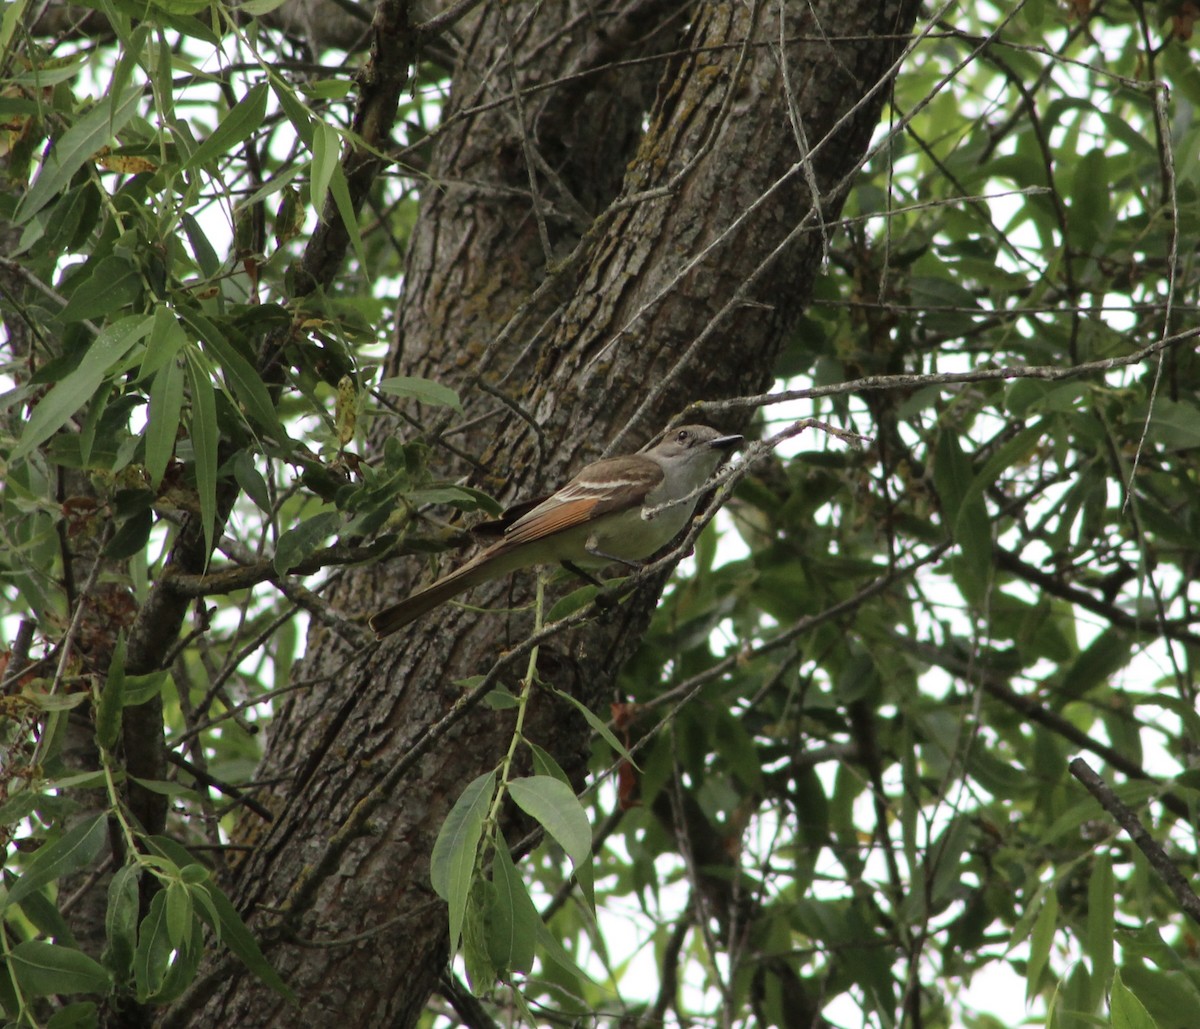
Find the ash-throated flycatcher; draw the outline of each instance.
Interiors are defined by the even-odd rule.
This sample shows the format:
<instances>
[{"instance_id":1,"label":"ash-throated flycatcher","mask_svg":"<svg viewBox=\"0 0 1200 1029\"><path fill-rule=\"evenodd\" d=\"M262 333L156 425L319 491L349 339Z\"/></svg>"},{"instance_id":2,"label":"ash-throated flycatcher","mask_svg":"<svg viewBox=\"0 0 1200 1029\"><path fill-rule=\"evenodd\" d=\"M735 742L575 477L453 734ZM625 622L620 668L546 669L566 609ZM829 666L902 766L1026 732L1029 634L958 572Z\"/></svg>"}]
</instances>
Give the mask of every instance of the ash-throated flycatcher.
<instances>
[{"instance_id":1,"label":"ash-throated flycatcher","mask_svg":"<svg viewBox=\"0 0 1200 1029\"><path fill-rule=\"evenodd\" d=\"M450 574L369 618L369 624L381 639L473 586L525 567L552 563L595 568L618 562L632 565L654 554L674 538L692 516L699 498L687 496L702 487L728 450L742 442L740 435L723 435L704 425L690 425L669 430L661 441L645 452L601 460L586 466L569 483L506 526L501 539ZM672 505L647 518L644 513L662 505Z\"/></svg>"}]
</instances>

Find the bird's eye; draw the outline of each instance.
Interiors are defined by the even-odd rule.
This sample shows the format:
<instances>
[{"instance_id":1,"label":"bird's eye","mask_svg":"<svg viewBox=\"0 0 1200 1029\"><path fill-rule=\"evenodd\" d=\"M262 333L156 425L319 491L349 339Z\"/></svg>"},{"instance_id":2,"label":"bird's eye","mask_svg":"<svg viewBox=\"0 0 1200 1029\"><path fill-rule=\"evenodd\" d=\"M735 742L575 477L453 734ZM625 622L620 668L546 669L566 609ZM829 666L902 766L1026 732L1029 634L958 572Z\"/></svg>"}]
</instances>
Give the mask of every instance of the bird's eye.
<instances>
[{"instance_id":1,"label":"bird's eye","mask_svg":"<svg viewBox=\"0 0 1200 1029\"><path fill-rule=\"evenodd\" d=\"M682 444L687 442L691 438L691 433L687 430L680 430L677 435L677 441Z\"/></svg>"}]
</instances>

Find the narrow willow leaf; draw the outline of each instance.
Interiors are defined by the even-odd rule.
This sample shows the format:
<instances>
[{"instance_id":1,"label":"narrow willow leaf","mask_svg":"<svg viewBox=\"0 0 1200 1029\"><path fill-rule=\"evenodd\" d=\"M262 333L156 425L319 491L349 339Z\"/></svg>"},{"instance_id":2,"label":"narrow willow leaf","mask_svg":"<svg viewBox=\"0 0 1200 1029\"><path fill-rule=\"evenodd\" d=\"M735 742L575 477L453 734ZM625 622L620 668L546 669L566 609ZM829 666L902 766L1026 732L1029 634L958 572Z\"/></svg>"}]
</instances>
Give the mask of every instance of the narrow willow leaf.
<instances>
[{"instance_id":1,"label":"narrow willow leaf","mask_svg":"<svg viewBox=\"0 0 1200 1029\"><path fill-rule=\"evenodd\" d=\"M422 403L437 406L446 406L460 412L463 410L459 396L455 391L435 381L423 378L410 376L398 376L382 380L378 385L379 390L394 396L415 399Z\"/></svg>"},{"instance_id":2,"label":"narrow willow leaf","mask_svg":"<svg viewBox=\"0 0 1200 1029\"><path fill-rule=\"evenodd\" d=\"M456 951L460 939L475 870L477 851L487 813L495 790L495 772L490 772L479 776L468 785L449 813L439 833L432 852L430 872L433 889L448 903L451 949Z\"/></svg>"},{"instance_id":3,"label":"narrow willow leaf","mask_svg":"<svg viewBox=\"0 0 1200 1029\"><path fill-rule=\"evenodd\" d=\"M1111 1021L1112 1029L1160 1029L1141 1001L1124 985L1119 972L1114 977L1111 994Z\"/></svg>"},{"instance_id":4,"label":"narrow willow leaf","mask_svg":"<svg viewBox=\"0 0 1200 1029\"><path fill-rule=\"evenodd\" d=\"M625 747L610 730L603 720L594 713L576 698L564 691L555 688L554 692L572 704L581 714L595 732L600 735L619 756L638 767Z\"/></svg>"},{"instance_id":5,"label":"narrow willow leaf","mask_svg":"<svg viewBox=\"0 0 1200 1029\"><path fill-rule=\"evenodd\" d=\"M294 994L266 959L253 935L226 895L214 884L210 882L194 888L194 893L202 891L206 893L219 918L219 935L225 944L263 983L288 1000L294 1000ZM207 913L210 909L209 905L201 904L198 909Z\"/></svg>"},{"instance_id":6,"label":"narrow willow leaf","mask_svg":"<svg viewBox=\"0 0 1200 1029\"><path fill-rule=\"evenodd\" d=\"M514 971L529 972L532 967L540 917L530 897L526 886L515 866L506 846L495 847L492 871L495 893L489 928L488 940L492 962L502 973Z\"/></svg>"},{"instance_id":7,"label":"narrow willow leaf","mask_svg":"<svg viewBox=\"0 0 1200 1029\"><path fill-rule=\"evenodd\" d=\"M1115 917L1115 883L1110 855L1101 852L1096 859L1088 883L1088 905L1086 915L1086 933L1083 940L1086 952L1091 960L1091 982L1094 1006L1099 1007L1114 975Z\"/></svg>"},{"instance_id":8,"label":"narrow willow leaf","mask_svg":"<svg viewBox=\"0 0 1200 1029\"><path fill-rule=\"evenodd\" d=\"M278 443L288 438L279 420L269 393L250 361L237 351L236 346L225 336L220 327L195 308L182 308L180 313L198 335L208 356L220 370L235 401L244 407L246 414L257 426L271 434Z\"/></svg>"},{"instance_id":9,"label":"narrow willow leaf","mask_svg":"<svg viewBox=\"0 0 1200 1029\"><path fill-rule=\"evenodd\" d=\"M25 10L28 5L28 0L16 0L7 5L0 20L0 53L6 52L17 25L21 23Z\"/></svg>"},{"instance_id":10,"label":"narrow willow leaf","mask_svg":"<svg viewBox=\"0 0 1200 1029\"><path fill-rule=\"evenodd\" d=\"M1057 925L1058 906L1056 892L1046 891L1042 908L1034 924L1030 942L1030 953L1026 973L1027 981L1026 996L1027 1002L1038 994L1041 975L1047 964Z\"/></svg>"},{"instance_id":11,"label":"narrow willow leaf","mask_svg":"<svg viewBox=\"0 0 1200 1029\"><path fill-rule=\"evenodd\" d=\"M196 480L207 552L212 552L216 520L216 492L219 430L217 424L215 396L209 375L196 356L188 352L188 366L191 389L191 418L190 429L195 459Z\"/></svg>"},{"instance_id":12,"label":"narrow willow leaf","mask_svg":"<svg viewBox=\"0 0 1200 1029\"><path fill-rule=\"evenodd\" d=\"M62 135L46 157L35 181L20 203L14 218L15 224L22 225L29 220L67 186L74 174L119 132L137 112L141 97L141 89L133 88L119 96L114 95L105 102L99 101Z\"/></svg>"},{"instance_id":13,"label":"narrow willow leaf","mask_svg":"<svg viewBox=\"0 0 1200 1029\"><path fill-rule=\"evenodd\" d=\"M168 937L173 948L178 948L190 934L192 919L192 902L190 892L182 882L172 882L166 888L166 910L165 914Z\"/></svg>"},{"instance_id":14,"label":"narrow willow leaf","mask_svg":"<svg viewBox=\"0 0 1200 1029\"><path fill-rule=\"evenodd\" d=\"M36 406L16 447L9 458L10 464L17 462L55 433L93 396L106 377L151 330L154 318L137 314L114 322L97 335L77 367L56 384Z\"/></svg>"},{"instance_id":15,"label":"narrow willow leaf","mask_svg":"<svg viewBox=\"0 0 1200 1029\"><path fill-rule=\"evenodd\" d=\"M38 940L27 940L14 947L8 957L8 968L27 997L80 993L105 993L111 984L111 975L103 966L79 950Z\"/></svg>"},{"instance_id":16,"label":"narrow willow leaf","mask_svg":"<svg viewBox=\"0 0 1200 1029\"><path fill-rule=\"evenodd\" d=\"M349 191L348 185L343 168L338 162L334 167L329 186L338 212L342 219L361 269L369 277L369 268L366 251L363 243L357 215Z\"/></svg>"},{"instance_id":17,"label":"narrow willow leaf","mask_svg":"<svg viewBox=\"0 0 1200 1029\"><path fill-rule=\"evenodd\" d=\"M189 169L226 155L235 147L262 127L266 110L268 87L264 82L251 87L240 101L222 117L216 129L190 156L183 167Z\"/></svg>"},{"instance_id":18,"label":"narrow willow leaf","mask_svg":"<svg viewBox=\"0 0 1200 1029\"><path fill-rule=\"evenodd\" d=\"M264 513L271 514L270 494L267 481L255 466L253 458L245 450L241 450L234 456L233 467L235 479L239 486Z\"/></svg>"},{"instance_id":19,"label":"narrow willow leaf","mask_svg":"<svg viewBox=\"0 0 1200 1029\"><path fill-rule=\"evenodd\" d=\"M583 866L591 850L591 832L589 820L573 790L557 779L547 776L532 776L514 780L509 783L509 790L515 802L528 814L541 824L566 852L576 867Z\"/></svg>"},{"instance_id":20,"label":"narrow willow leaf","mask_svg":"<svg viewBox=\"0 0 1200 1029\"><path fill-rule=\"evenodd\" d=\"M313 156L310 177L310 204L320 217L323 210L329 186L340 155L340 138L335 130L321 121L315 125L312 147Z\"/></svg>"},{"instance_id":21,"label":"narrow willow leaf","mask_svg":"<svg viewBox=\"0 0 1200 1029\"><path fill-rule=\"evenodd\" d=\"M120 733L124 700L125 670L125 653L126 647L124 633L120 632L111 658L105 682L101 690L95 716L95 728L96 740L101 748L110 751L115 748Z\"/></svg>"},{"instance_id":22,"label":"narrow willow leaf","mask_svg":"<svg viewBox=\"0 0 1200 1029\"><path fill-rule=\"evenodd\" d=\"M105 926L107 945L105 961L121 979L126 979L132 970L136 939L138 908L138 885L140 869L136 863L124 865L115 875L109 884Z\"/></svg>"},{"instance_id":23,"label":"narrow willow leaf","mask_svg":"<svg viewBox=\"0 0 1200 1029\"><path fill-rule=\"evenodd\" d=\"M60 313L60 318L67 323L99 318L130 305L140 296L143 286L141 272L137 266L123 257L111 255L87 265L73 281L68 302Z\"/></svg>"},{"instance_id":24,"label":"narrow willow leaf","mask_svg":"<svg viewBox=\"0 0 1200 1029\"><path fill-rule=\"evenodd\" d=\"M282 575L286 573L314 552L339 527L340 515L333 511L325 511L305 520L295 527L284 532L280 537L273 562L276 572Z\"/></svg>"},{"instance_id":25,"label":"narrow willow leaf","mask_svg":"<svg viewBox=\"0 0 1200 1029\"><path fill-rule=\"evenodd\" d=\"M159 990L168 971L171 949L166 923L166 893L160 890L152 898L149 911L140 924L134 960L134 971L138 999L143 1002Z\"/></svg>"},{"instance_id":26,"label":"narrow willow leaf","mask_svg":"<svg viewBox=\"0 0 1200 1029\"><path fill-rule=\"evenodd\" d=\"M148 419L145 433L146 467L153 490L157 488L173 455L182 411L184 390L184 370L181 364L173 358L157 372L151 386Z\"/></svg>"},{"instance_id":27,"label":"narrow willow leaf","mask_svg":"<svg viewBox=\"0 0 1200 1029\"><path fill-rule=\"evenodd\" d=\"M467 905L462 938L462 956L469 986L476 996L482 996L489 992L497 978L499 970L492 960L490 942L491 916L495 906L495 888L491 881L481 877L473 880Z\"/></svg>"},{"instance_id":28,"label":"narrow willow leaf","mask_svg":"<svg viewBox=\"0 0 1200 1029\"><path fill-rule=\"evenodd\" d=\"M89 820L81 822L54 841L45 845L36 852L21 876L9 889L4 903L5 907L19 903L21 899L57 879L88 866L95 860L106 839L106 815L100 814Z\"/></svg>"},{"instance_id":29,"label":"narrow willow leaf","mask_svg":"<svg viewBox=\"0 0 1200 1029\"><path fill-rule=\"evenodd\" d=\"M270 86L285 114L300 138L311 149L314 144L314 119L306 106L302 103L288 84L278 76L272 75L270 79Z\"/></svg>"}]
</instances>

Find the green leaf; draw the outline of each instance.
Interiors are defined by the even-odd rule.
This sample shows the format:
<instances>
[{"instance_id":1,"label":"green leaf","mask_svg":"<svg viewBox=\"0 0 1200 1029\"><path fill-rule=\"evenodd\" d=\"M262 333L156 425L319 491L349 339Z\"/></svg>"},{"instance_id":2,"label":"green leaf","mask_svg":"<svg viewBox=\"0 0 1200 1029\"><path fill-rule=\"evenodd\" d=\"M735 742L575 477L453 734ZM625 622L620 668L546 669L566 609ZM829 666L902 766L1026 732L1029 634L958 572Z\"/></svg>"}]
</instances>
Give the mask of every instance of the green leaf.
<instances>
[{"instance_id":1,"label":"green leaf","mask_svg":"<svg viewBox=\"0 0 1200 1029\"><path fill-rule=\"evenodd\" d=\"M94 770L56 777L45 782L45 789L59 791L74 789L106 788L109 780L108 774L99 768ZM124 774L120 772L116 772L117 777ZM4 824L4 820L0 817L0 824Z\"/></svg>"},{"instance_id":2,"label":"green leaf","mask_svg":"<svg viewBox=\"0 0 1200 1029\"><path fill-rule=\"evenodd\" d=\"M1200 446L1200 428L1197 424L1195 405L1173 401L1165 397L1157 397L1150 412L1147 427L1152 438L1161 442L1167 449L1181 451L1194 449ZM1140 403L1132 414L1140 422L1146 420L1146 406Z\"/></svg>"},{"instance_id":3,"label":"green leaf","mask_svg":"<svg viewBox=\"0 0 1200 1029\"><path fill-rule=\"evenodd\" d=\"M267 961L252 934L226 895L211 881L204 880L197 870L195 859L177 842L166 837L156 836L149 838L148 843L155 854L160 855L169 867L167 873L187 883L192 894L193 908L221 941L255 974L268 986L290 1001L294 1001L294 995Z\"/></svg>"},{"instance_id":4,"label":"green leaf","mask_svg":"<svg viewBox=\"0 0 1200 1029\"><path fill-rule=\"evenodd\" d=\"M89 866L97 857L107 838L106 816L101 814L77 824L56 840L41 847L35 854L19 878L8 891L4 907L19 903L22 898L63 876Z\"/></svg>"},{"instance_id":5,"label":"green leaf","mask_svg":"<svg viewBox=\"0 0 1200 1029\"><path fill-rule=\"evenodd\" d=\"M192 918L192 901L188 887L181 882L171 882L166 889L166 907L165 914L168 937L173 948L178 948L190 934Z\"/></svg>"},{"instance_id":6,"label":"green leaf","mask_svg":"<svg viewBox=\"0 0 1200 1029\"><path fill-rule=\"evenodd\" d=\"M168 364L176 359L187 342L187 338L177 316L167 304L160 304L155 308L153 326L149 336L137 376L140 381L155 375Z\"/></svg>"},{"instance_id":7,"label":"green leaf","mask_svg":"<svg viewBox=\"0 0 1200 1029\"><path fill-rule=\"evenodd\" d=\"M492 962L501 972L512 971L528 972L532 969L538 926L541 920L524 883L513 862L507 847L500 845L495 848L492 867L492 877L495 893L488 933L488 942Z\"/></svg>"},{"instance_id":8,"label":"green leaf","mask_svg":"<svg viewBox=\"0 0 1200 1029\"><path fill-rule=\"evenodd\" d=\"M541 824L566 852L577 869L585 863L591 850L591 828L586 813L572 789L555 778L544 776L534 776L512 780L508 787L514 801L528 814Z\"/></svg>"},{"instance_id":9,"label":"green leaf","mask_svg":"<svg viewBox=\"0 0 1200 1029\"><path fill-rule=\"evenodd\" d=\"M120 526L103 549L104 557L116 560L125 560L142 551L147 542L154 523L153 513L148 507L130 515L121 522Z\"/></svg>"},{"instance_id":10,"label":"green leaf","mask_svg":"<svg viewBox=\"0 0 1200 1029\"><path fill-rule=\"evenodd\" d=\"M233 148L262 128L266 110L268 91L267 83L260 83L251 87L240 101L222 117L213 133L196 148L182 167L187 170L228 155Z\"/></svg>"},{"instance_id":11,"label":"green leaf","mask_svg":"<svg viewBox=\"0 0 1200 1029\"><path fill-rule=\"evenodd\" d=\"M357 214L354 208L344 170L339 163L335 165L330 183L330 189L338 212L342 219L362 272L369 275L367 254L363 244Z\"/></svg>"},{"instance_id":12,"label":"green leaf","mask_svg":"<svg viewBox=\"0 0 1200 1029\"><path fill-rule=\"evenodd\" d=\"M20 695L23 701L46 711L61 711L70 710L81 705L88 699L88 695L82 692L49 694L28 687L23 689Z\"/></svg>"},{"instance_id":13,"label":"green leaf","mask_svg":"<svg viewBox=\"0 0 1200 1029\"><path fill-rule=\"evenodd\" d=\"M159 671L136 676L127 676L124 689L124 703L126 707L138 706L159 695L165 682L167 681L168 673L164 671Z\"/></svg>"},{"instance_id":14,"label":"green leaf","mask_svg":"<svg viewBox=\"0 0 1200 1029\"><path fill-rule=\"evenodd\" d=\"M156 374L151 387L147 426L145 432L146 467L153 489L157 489L174 452L183 404L184 384L184 370L181 364L172 358Z\"/></svg>"},{"instance_id":15,"label":"green leaf","mask_svg":"<svg viewBox=\"0 0 1200 1029\"><path fill-rule=\"evenodd\" d=\"M434 890L448 903L451 951L457 950L461 934L475 869L477 852L484 824L495 789L495 772L489 772L479 776L468 785L449 812L440 830L431 854L430 875Z\"/></svg>"},{"instance_id":16,"label":"green leaf","mask_svg":"<svg viewBox=\"0 0 1200 1029\"><path fill-rule=\"evenodd\" d=\"M379 390L390 395L413 399L428 405L449 407L461 413L463 409L457 392L437 382L424 378L409 376L398 376L382 380L378 385Z\"/></svg>"},{"instance_id":17,"label":"green leaf","mask_svg":"<svg viewBox=\"0 0 1200 1029\"><path fill-rule=\"evenodd\" d=\"M210 871L205 867L197 863L193 863L180 868L180 881L191 886L195 886L203 884L211 880L212 876Z\"/></svg>"},{"instance_id":18,"label":"green leaf","mask_svg":"<svg viewBox=\"0 0 1200 1029\"><path fill-rule=\"evenodd\" d=\"M1105 231L1110 217L1110 191L1111 177L1108 173L1107 159L1103 150L1094 149L1076 158L1068 223L1072 247L1086 254L1090 252Z\"/></svg>"},{"instance_id":19,"label":"green leaf","mask_svg":"<svg viewBox=\"0 0 1200 1029\"><path fill-rule=\"evenodd\" d=\"M544 775L552 777L569 786L569 778L551 754L537 744L531 741L527 741L531 754L534 770L539 775Z\"/></svg>"},{"instance_id":20,"label":"green leaf","mask_svg":"<svg viewBox=\"0 0 1200 1029\"><path fill-rule=\"evenodd\" d=\"M312 147L313 157L311 166L310 187L310 205L322 217L329 185L337 167L340 154L340 138L335 129L319 120L315 125Z\"/></svg>"},{"instance_id":21,"label":"green leaf","mask_svg":"<svg viewBox=\"0 0 1200 1029\"><path fill-rule=\"evenodd\" d=\"M224 334L219 326L196 309L181 309L181 316L191 325L221 373L229 389L252 422L280 442L286 441L288 436L279 419L273 403L259 373Z\"/></svg>"},{"instance_id":22,"label":"green leaf","mask_svg":"<svg viewBox=\"0 0 1200 1029\"><path fill-rule=\"evenodd\" d=\"M133 88L121 95L109 97L106 101L99 101L58 139L46 157L35 181L18 206L14 221L18 226L26 223L69 183L74 174L119 132L136 115L141 99L141 89Z\"/></svg>"},{"instance_id":23,"label":"green leaf","mask_svg":"<svg viewBox=\"0 0 1200 1029\"><path fill-rule=\"evenodd\" d=\"M64 323L78 322L103 316L131 304L141 295L143 284L140 269L124 257L110 255L95 262L88 262L83 271L73 278L67 304L59 314Z\"/></svg>"},{"instance_id":24,"label":"green leaf","mask_svg":"<svg viewBox=\"0 0 1200 1029\"><path fill-rule=\"evenodd\" d=\"M13 948L9 956L8 967L24 994L29 997L86 993L107 993L111 983L111 976L103 966L79 950L38 940L26 940Z\"/></svg>"},{"instance_id":25,"label":"green leaf","mask_svg":"<svg viewBox=\"0 0 1200 1029\"><path fill-rule=\"evenodd\" d=\"M198 15L212 6L212 0L151 0L152 5L168 15L174 15L186 18Z\"/></svg>"},{"instance_id":26,"label":"green leaf","mask_svg":"<svg viewBox=\"0 0 1200 1029\"><path fill-rule=\"evenodd\" d=\"M233 474L239 486L263 513L271 514L270 492L266 480L256 467L252 456L244 450L239 450L233 461Z\"/></svg>"},{"instance_id":27,"label":"green leaf","mask_svg":"<svg viewBox=\"0 0 1200 1029\"><path fill-rule=\"evenodd\" d=\"M9 458L10 464L17 462L61 428L96 392L105 378L153 327L153 317L136 315L115 321L97 335L77 367L56 384L36 406L16 447Z\"/></svg>"},{"instance_id":28,"label":"green leaf","mask_svg":"<svg viewBox=\"0 0 1200 1029\"><path fill-rule=\"evenodd\" d=\"M107 941L106 961L111 969L124 981L132 970L136 939L139 898L138 891L140 868L136 863L129 863L118 870L109 883L105 925Z\"/></svg>"},{"instance_id":29,"label":"green leaf","mask_svg":"<svg viewBox=\"0 0 1200 1029\"><path fill-rule=\"evenodd\" d=\"M1113 980L1110 1001L1110 1008L1112 1029L1160 1029L1147 1010L1134 994L1124 984L1118 971Z\"/></svg>"},{"instance_id":30,"label":"green leaf","mask_svg":"<svg viewBox=\"0 0 1200 1029\"><path fill-rule=\"evenodd\" d=\"M603 738L618 755L638 768L632 757L625 747L600 718L576 698L564 691L555 688L554 692L574 706L582 715L592 729Z\"/></svg>"},{"instance_id":31,"label":"green leaf","mask_svg":"<svg viewBox=\"0 0 1200 1029\"><path fill-rule=\"evenodd\" d=\"M992 552L991 528L985 505L975 485L969 456L963 451L956 431L947 429L939 433L934 468L934 479L942 505L945 524L959 549L960 559L955 563L956 581L969 601L979 608L984 604L990 579Z\"/></svg>"},{"instance_id":32,"label":"green leaf","mask_svg":"<svg viewBox=\"0 0 1200 1029\"><path fill-rule=\"evenodd\" d=\"M1132 640L1121 630L1113 628L1099 634L1068 668L1061 685L1055 692L1055 699L1060 706L1069 700L1081 698L1094 688L1104 683L1114 674L1126 665L1133 650Z\"/></svg>"},{"instance_id":33,"label":"green leaf","mask_svg":"<svg viewBox=\"0 0 1200 1029\"><path fill-rule=\"evenodd\" d=\"M462 954L468 981L473 993L479 996L487 992L495 982L498 970L492 961L489 936L491 928L490 917L495 905L495 888L492 882L484 878L477 878L472 882L463 929Z\"/></svg>"},{"instance_id":34,"label":"green leaf","mask_svg":"<svg viewBox=\"0 0 1200 1029\"><path fill-rule=\"evenodd\" d=\"M143 1002L159 991L166 976L170 961L171 947L166 924L166 892L159 890L152 898L149 911L141 923L138 934L138 942L134 957L134 970L138 1001Z\"/></svg>"},{"instance_id":35,"label":"green leaf","mask_svg":"<svg viewBox=\"0 0 1200 1029\"><path fill-rule=\"evenodd\" d=\"M482 508L487 511L498 514L502 513L502 509L493 501L478 491L458 486L436 486L409 491L404 494L407 501L414 506L430 504L449 504L467 511L473 511Z\"/></svg>"},{"instance_id":36,"label":"green leaf","mask_svg":"<svg viewBox=\"0 0 1200 1029\"><path fill-rule=\"evenodd\" d=\"M46 795L37 790L28 788L21 788L14 782L9 788L15 790L0 806L0 826L10 826L22 820L43 802Z\"/></svg>"},{"instance_id":37,"label":"green leaf","mask_svg":"<svg viewBox=\"0 0 1200 1029\"><path fill-rule=\"evenodd\" d=\"M204 953L204 928L201 920L194 920L189 923L185 937L174 952L165 977L158 991L149 999L149 1003L158 1006L163 1006L182 995L195 980L199 963Z\"/></svg>"},{"instance_id":38,"label":"green leaf","mask_svg":"<svg viewBox=\"0 0 1200 1029\"><path fill-rule=\"evenodd\" d=\"M95 730L97 743L102 749L110 751L114 749L118 741L121 727L124 699L125 669L124 665L126 648L124 633L120 630L114 648L105 682L101 690L95 716Z\"/></svg>"},{"instance_id":39,"label":"green leaf","mask_svg":"<svg viewBox=\"0 0 1200 1029\"><path fill-rule=\"evenodd\" d=\"M337 530L340 522L340 515L334 511L325 511L306 519L297 526L282 533L277 544L273 565L278 574L284 574L308 557L323 544L326 539Z\"/></svg>"},{"instance_id":40,"label":"green leaf","mask_svg":"<svg viewBox=\"0 0 1200 1029\"><path fill-rule=\"evenodd\" d=\"M1052 889L1045 891L1042 907L1034 924L1030 942L1030 953L1026 973L1027 982L1026 999L1027 1003L1037 995L1042 974L1047 965L1057 926L1058 903L1056 892Z\"/></svg>"},{"instance_id":41,"label":"green leaf","mask_svg":"<svg viewBox=\"0 0 1200 1029\"><path fill-rule=\"evenodd\" d=\"M1092 982L1094 1007L1098 1007L1114 973L1115 897L1115 885L1110 856L1106 853L1100 853L1096 859L1088 883L1087 931L1083 942L1087 953L1091 959Z\"/></svg>"},{"instance_id":42,"label":"green leaf","mask_svg":"<svg viewBox=\"0 0 1200 1029\"><path fill-rule=\"evenodd\" d=\"M197 488L207 552L211 552L213 548L216 518L216 498L219 430L217 423L215 397L209 375L196 356L188 352L188 368L192 394L192 413L190 429L194 453Z\"/></svg>"},{"instance_id":43,"label":"green leaf","mask_svg":"<svg viewBox=\"0 0 1200 1029\"><path fill-rule=\"evenodd\" d=\"M29 0L14 0L14 2L7 4L0 19L0 53L7 53L9 44L18 25L22 24L22 20Z\"/></svg>"},{"instance_id":44,"label":"green leaf","mask_svg":"<svg viewBox=\"0 0 1200 1029\"><path fill-rule=\"evenodd\" d=\"M537 938L541 952L547 960L552 962L581 986L592 983L590 977L576 962L558 939L540 918L537 927ZM582 989L577 988L571 992L583 993Z\"/></svg>"},{"instance_id":45,"label":"green leaf","mask_svg":"<svg viewBox=\"0 0 1200 1029\"><path fill-rule=\"evenodd\" d=\"M96 1003L89 1001L81 1001L68 1004L56 1011L46 1024L46 1029L94 1029L99 1023Z\"/></svg>"},{"instance_id":46,"label":"green leaf","mask_svg":"<svg viewBox=\"0 0 1200 1029\"><path fill-rule=\"evenodd\" d=\"M278 102L301 140L311 149L314 145L314 118L289 85L276 75L271 75L269 82Z\"/></svg>"},{"instance_id":47,"label":"green leaf","mask_svg":"<svg viewBox=\"0 0 1200 1029\"><path fill-rule=\"evenodd\" d=\"M57 898L53 899L40 891L25 896L21 901L20 912L38 931L38 935L23 934L31 938L49 939L66 947L79 947L72 930L58 909ZM14 882L16 877L10 874L4 878L6 883Z\"/></svg>"},{"instance_id":48,"label":"green leaf","mask_svg":"<svg viewBox=\"0 0 1200 1029\"><path fill-rule=\"evenodd\" d=\"M1145 963L1127 960L1120 971L1122 981L1145 1006L1156 1023L1167 1025L1200 1026L1200 985L1189 978L1186 966L1176 954L1171 954L1178 971L1166 971L1154 968ZM1124 945L1132 934L1121 933L1122 954L1128 959L1129 951Z\"/></svg>"},{"instance_id":49,"label":"green leaf","mask_svg":"<svg viewBox=\"0 0 1200 1029\"><path fill-rule=\"evenodd\" d=\"M294 1001L294 994L266 959L257 942L227 896L211 881L193 889L206 892L219 917L219 933L222 940L263 983L290 1001ZM207 905L201 903L199 910L207 915L209 909Z\"/></svg>"},{"instance_id":50,"label":"green leaf","mask_svg":"<svg viewBox=\"0 0 1200 1029\"><path fill-rule=\"evenodd\" d=\"M209 280L219 273L222 263L200 224L190 212L185 211L181 215L181 222L196 260L204 277Z\"/></svg>"}]
</instances>

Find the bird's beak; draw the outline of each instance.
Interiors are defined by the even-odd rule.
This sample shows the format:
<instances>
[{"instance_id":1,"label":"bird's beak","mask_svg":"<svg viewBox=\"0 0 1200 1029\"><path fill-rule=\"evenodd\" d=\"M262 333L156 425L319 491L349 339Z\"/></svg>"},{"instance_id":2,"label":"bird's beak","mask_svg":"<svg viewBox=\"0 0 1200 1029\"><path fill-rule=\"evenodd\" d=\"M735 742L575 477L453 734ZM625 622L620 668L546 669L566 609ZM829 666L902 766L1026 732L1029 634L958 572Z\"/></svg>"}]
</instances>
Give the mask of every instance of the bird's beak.
<instances>
[{"instance_id":1,"label":"bird's beak","mask_svg":"<svg viewBox=\"0 0 1200 1029\"><path fill-rule=\"evenodd\" d=\"M709 441L708 445L712 448L720 450L730 450L740 446L744 441L744 437L740 435L734 434L719 437Z\"/></svg>"}]
</instances>

